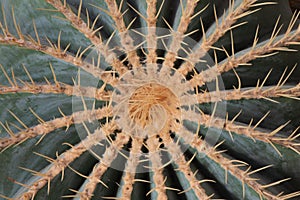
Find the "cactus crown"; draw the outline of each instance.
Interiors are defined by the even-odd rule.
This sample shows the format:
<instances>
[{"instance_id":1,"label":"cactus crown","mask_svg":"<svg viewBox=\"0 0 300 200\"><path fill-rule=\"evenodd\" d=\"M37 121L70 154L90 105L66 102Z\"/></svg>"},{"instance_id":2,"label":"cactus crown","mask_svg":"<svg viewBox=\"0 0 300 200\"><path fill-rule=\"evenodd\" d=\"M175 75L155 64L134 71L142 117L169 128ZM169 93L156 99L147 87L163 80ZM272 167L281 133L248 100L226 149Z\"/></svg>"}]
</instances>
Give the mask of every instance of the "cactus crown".
<instances>
[{"instance_id":1,"label":"cactus crown","mask_svg":"<svg viewBox=\"0 0 300 200\"><path fill-rule=\"evenodd\" d=\"M300 143L298 138L299 116L295 107L299 106L300 86L296 60L300 42L299 11L292 14L287 8L288 2L282 1L232 0L224 1L186 0L175 1L162 0L122 1L112 0L81 0L75 1L37 0L10 1L2 0L0 51L4 59L0 63L0 101L7 106L0 106L2 114L0 146L1 154L1 197L5 199L77 198L84 199L100 198L107 199L245 199L293 199L300 195L299 176ZM30 104L34 99L39 102ZM11 64L19 64L10 68Z\"/></svg>"}]
</instances>

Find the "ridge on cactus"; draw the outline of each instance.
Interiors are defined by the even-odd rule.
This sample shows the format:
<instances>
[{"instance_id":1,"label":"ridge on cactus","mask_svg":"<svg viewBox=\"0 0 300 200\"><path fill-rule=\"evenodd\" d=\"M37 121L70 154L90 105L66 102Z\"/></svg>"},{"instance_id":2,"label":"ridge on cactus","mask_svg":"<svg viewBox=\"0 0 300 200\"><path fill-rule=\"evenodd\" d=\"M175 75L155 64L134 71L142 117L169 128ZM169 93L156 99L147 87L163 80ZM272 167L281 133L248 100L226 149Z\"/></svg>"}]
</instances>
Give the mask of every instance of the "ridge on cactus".
<instances>
[{"instance_id":1,"label":"ridge on cactus","mask_svg":"<svg viewBox=\"0 0 300 200\"><path fill-rule=\"evenodd\" d=\"M300 58L300 13L296 8L297 2L284 0L137 0L1 0L0 25L0 199L36 200L43 199L116 199L120 200L135 199L180 199L195 200L218 199L283 200L300 198L300 70L299 66Z\"/></svg>"}]
</instances>

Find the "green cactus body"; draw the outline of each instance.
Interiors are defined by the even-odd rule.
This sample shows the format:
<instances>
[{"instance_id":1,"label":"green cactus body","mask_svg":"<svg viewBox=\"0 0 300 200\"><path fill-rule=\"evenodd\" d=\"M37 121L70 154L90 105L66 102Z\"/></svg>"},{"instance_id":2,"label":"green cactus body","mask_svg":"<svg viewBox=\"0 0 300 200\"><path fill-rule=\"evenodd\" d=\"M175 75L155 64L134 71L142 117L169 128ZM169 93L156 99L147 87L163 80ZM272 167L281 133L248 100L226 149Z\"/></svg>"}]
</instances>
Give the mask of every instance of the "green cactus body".
<instances>
[{"instance_id":1,"label":"green cactus body","mask_svg":"<svg viewBox=\"0 0 300 200\"><path fill-rule=\"evenodd\" d=\"M74 1L38 0L1 0L0 37L0 199L38 199L161 199L229 199L265 199L280 200L300 198L300 154L299 129L300 121L299 102L300 92L299 47L300 41L299 10L292 13L289 2L285 0L264 1L250 0L228 0L224 1L210 0L78 0ZM293 1L291 5L296 6L297 2Z\"/></svg>"}]
</instances>

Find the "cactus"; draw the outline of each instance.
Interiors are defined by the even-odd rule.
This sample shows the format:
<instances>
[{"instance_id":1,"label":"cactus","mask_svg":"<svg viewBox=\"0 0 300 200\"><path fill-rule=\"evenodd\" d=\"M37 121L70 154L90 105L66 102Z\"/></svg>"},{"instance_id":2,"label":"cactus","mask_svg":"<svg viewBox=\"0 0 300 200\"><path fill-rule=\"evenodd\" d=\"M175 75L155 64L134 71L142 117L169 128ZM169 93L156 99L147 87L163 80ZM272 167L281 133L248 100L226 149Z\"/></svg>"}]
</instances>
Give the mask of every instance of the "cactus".
<instances>
[{"instance_id":1,"label":"cactus","mask_svg":"<svg viewBox=\"0 0 300 200\"><path fill-rule=\"evenodd\" d=\"M299 10L290 8L289 0L229 0L225 1L203 0L78 0L74 1L38 0L1 0L0 35L0 126L0 199L60 199L64 198L85 199L251 199L270 199L283 200L300 198L300 154L299 129L300 125L299 102L300 93L299 48L300 41Z\"/></svg>"}]
</instances>

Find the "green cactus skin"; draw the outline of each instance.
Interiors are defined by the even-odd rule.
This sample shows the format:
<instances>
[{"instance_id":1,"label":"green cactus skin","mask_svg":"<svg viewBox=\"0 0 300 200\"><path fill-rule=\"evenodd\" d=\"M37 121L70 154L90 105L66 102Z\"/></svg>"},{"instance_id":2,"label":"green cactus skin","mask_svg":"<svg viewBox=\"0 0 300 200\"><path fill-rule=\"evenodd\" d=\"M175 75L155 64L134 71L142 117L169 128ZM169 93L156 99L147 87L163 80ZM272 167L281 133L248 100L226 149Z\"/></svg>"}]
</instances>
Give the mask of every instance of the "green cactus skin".
<instances>
[{"instance_id":1,"label":"green cactus skin","mask_svg":"<svg viewBox=\"0 0 300 200\"><path fill-rule=\"evenodd\" d=\"M300 39L299 11L295 7L297 1L277 0L270 1L258 0L137 0L1 0L0 30L0 199L17 199L21 200L42 199L161 199L204 199L258 199L283 200L300 198L300 142L299 138L300 116L300 71L298 65L300 61L299 45Z\"/></svg>"}]
</instances>

